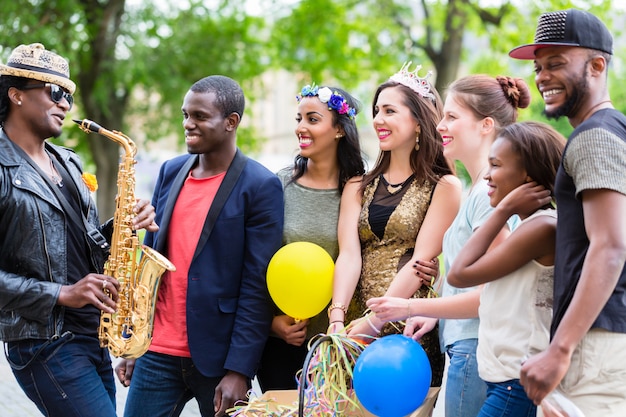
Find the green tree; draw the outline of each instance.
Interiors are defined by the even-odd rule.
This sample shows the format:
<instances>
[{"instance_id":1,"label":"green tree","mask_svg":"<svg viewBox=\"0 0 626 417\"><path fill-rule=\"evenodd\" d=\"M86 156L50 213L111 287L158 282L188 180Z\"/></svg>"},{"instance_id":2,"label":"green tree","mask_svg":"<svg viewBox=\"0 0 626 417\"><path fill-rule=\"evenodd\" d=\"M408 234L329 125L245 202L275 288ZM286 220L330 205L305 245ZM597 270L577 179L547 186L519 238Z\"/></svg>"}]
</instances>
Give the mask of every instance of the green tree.
<instances>
[{"instance_id":1,"label":"green tree","mask_svg":"<svg viewBox=\"0 0 626 417\"><path fill-rule=\"evenodd\" d=\"M615 0L591 0L587 1L549 0L521 3L516 0L502 0L499 5L487 6L480 0L302 0L295 3L284 0L251 1L259 10L252 16L244 5L223 0L193 0L184 3L162 0L131 2L124 0L15 0L3 3L0 25L0 56L4 61L12 48L21 43L40 42L70 59L72 76L78 85L77 106L71 115L92 119L108 129L124 131L131 125L153 140L180 133L180 102L190 84L209 74L225 74L241 82L251 101L260 90L258 76L268 68L286 69L303 82L337 82L350 89L369 87L362 97L371 96L370 88L398 69L402 62L410 60L436 72L436 88L442 93L451 81L466 73L525 75L535 96L530 111L522 114L523 118L541 119L542 101L532 84L532 63L514 61L506 55L512 47L532 40L537 16L543 11L577 7L588 8L606 22L618 38L624 14L613 13ZM113 214L119 146L103 138L87 137L74 126L66 136L65 143L91 155L100 183L98 202L101 215L105 218ZM624 75L617 61L611 74L611 87L614 103L619 107L625 94L620 88ZM253 131L240 129L240 145L253 145ZM555 125L566 135L567 122L561 121Z\"/></svg>"},{"instance_id":2,"label":"green tree","mask_svg":"<svg viewBox=\"0 0 626 417\"><path fill-rule=\"evenodd\" d=\"M522 118L547 121L567 136L571 130L567 120L549 121L542 115L543 102L534 85L531 62L512 60L507 54L514 46L532 42L538 15L546 11L566 9L571 7L587 9L601 18L614 33L616 51L613 68L621 70L619 50L624 14L615 13L615 0L572 1L568 0L544 0L525 3L514 0L503 0L496 4L479 0L361 0L302 0L292 8L290 14L280 17L274 26L274 43L282 45L276 50L275 63L305 78L327 82L336 80L348 88L373 79L379 82L398 69L402 62L411 60L436 73L436 89L444 95L447 86L458 77L468 73L505 74L524 77L528 82L533 96L531 108L522 113ZM624 96L619 87L625 75L611 72L611 83L615 105L619 108L621 102L615 98Z\"/></svg>"},{"instance_id":3,"label":"green tree","mask_svg":"<svg viewBox=\"0 0 626 417\"><path fill-rule=\"evenodd\" d=\"M274 26L274 42L282 46L276 52L276 64L314 79L338 79L348 87L363 81L373 74L387 74L396 70L402 62L411 60L422 64L425 68L433 66L437 75L436 88L440 91L458 76L464 56L468 31L477 37L486 34L490 26L499 27L516 11L508 0L498 7L480 7L480 1L460 0L450 0L445 2L396 0L303 0L293 8L291 14L278 20Z\"/></svg>"},{"instance_id":4,"label":"green tree","mask_svg":"<svg viewBox=\"0 0 626 417\"><path fill-rule=\"evenodd\" d=\"M124 111L128 102L129 92L120 79L115 59L115 50L121 31L121 24L125 4L125 0L113 0L106 2L100 2L93 0L63 0L52 2L18 0L11 3L11 8L3 12L3 22L0 26L1 44L11 48L22 43L42 42L49 49L53 50L69 58L71 75L77 84L77 102L82 113L106 127L121 129ZM117 162L119 158L119 146L100 139L87 141L100 181L100 206L105 215L112 215L114 208L114 198L116 191Z\"/></svg>"},{"instance_id":5,"label":"green tree","mask_svg":"<svg viewBox=\"0 0 626 417\"><path fill-rule=\"evenodd\" d=\"M259 59L260 37L264 24L263 19L248 16L225 0L213 5L210 9L199 1L190 2L185 8L162 1L144 2L129 7L125 0L15 0L3 3L0 27L0 52L5 59L12 48L23 43L41 42L48 48L69 58L72 78L77 82L77 105L71 116L90 118L109 130L125 131L132 115L134 124L141 119L150 139L180 132L180 105L182 97L192 83L209 74L222 73L243 82L263 71L263 65ZM99 179L98 206L102 218L111 217L115 208L116 181L120 148L117 144L104 138L88 137L74 128L69 131L67 144L82 149L86 143ZM148 99L145 103L132 98L140 89Z\"/></svg>"}]
</instances>

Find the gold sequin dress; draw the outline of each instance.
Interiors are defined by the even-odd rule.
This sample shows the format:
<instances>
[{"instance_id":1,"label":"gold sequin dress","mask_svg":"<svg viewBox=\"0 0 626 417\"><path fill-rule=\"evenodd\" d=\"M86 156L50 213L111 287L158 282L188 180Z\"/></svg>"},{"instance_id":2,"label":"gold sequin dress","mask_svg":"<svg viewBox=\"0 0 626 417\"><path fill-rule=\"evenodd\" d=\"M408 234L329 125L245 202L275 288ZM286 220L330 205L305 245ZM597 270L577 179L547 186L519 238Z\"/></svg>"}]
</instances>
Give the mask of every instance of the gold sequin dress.
<instances>
[{"instance_id":1,"label":"gold sequin dress","mask_svg":"<svg viewBox=\"0 0 626 417\"><path fill-rule=\"evenodd\" d=\"M413 253L417 236L430 203L434 186L427 181L422 182L410 177L401 188L394 192L390 192L383 178L379 176L364 191L359 222L359 232L362 254L362 269L359 282L349 309L348 321L361 317L367 308L365 303L369 298L383 296L397 273L405 263L409 261ZM432 371L431 386L441 386L445 361L439 347L438 330L437 327L421 338L421 343L430 360ZM393 325L387 324L382 330L382 335L401 333L402 327L398 322ZM414 298L426 298L429 290L424 286L414 294Z\"/></svg>"}]
</instances>

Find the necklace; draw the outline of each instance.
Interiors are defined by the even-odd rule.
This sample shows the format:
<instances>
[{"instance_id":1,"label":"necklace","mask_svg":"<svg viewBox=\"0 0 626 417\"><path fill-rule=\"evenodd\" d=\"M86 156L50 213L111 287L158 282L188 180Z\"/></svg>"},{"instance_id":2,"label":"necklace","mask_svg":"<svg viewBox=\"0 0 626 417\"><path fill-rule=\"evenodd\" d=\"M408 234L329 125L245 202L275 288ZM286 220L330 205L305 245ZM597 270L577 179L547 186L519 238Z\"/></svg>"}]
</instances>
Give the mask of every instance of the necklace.
<instances>
[{"instance_id":1,"label":"necklace","mask_svg":"<svg viewBox=\"0 0 626 417\"><path fill-rule=\"evenodd\" d=\"M49 156L50 166L51 171L50 178L54 184L58 186L59 188L63 187L63 181L55 167L51 156Z\"/></svg>"},{"instance_id":2,"label":"necklace","mask_svg":"<svg viewBox=\"0 0 626 417\"><path fill-rule=\"evenodd\" d=\"M387 181L382 173L381 172L380 177L382 181L386 187L387 191L392 195L397 193L413 178L413 174L412 174L406 179L402 182L397 184L392 184Z\"/></svg>"},{"instance_id":3,"label":"necklace","mask_svg":"<svg viewBox=\"0 0 626 417\"><path fill-rule=\"evenodd\" d=\"M604 100L606 101L602 101L599 103L590 108L581 119L581 123L587 119L592 113L592 112L600 106L607 103L611 103L611 100Z\"/></svg>"}]
</instances>

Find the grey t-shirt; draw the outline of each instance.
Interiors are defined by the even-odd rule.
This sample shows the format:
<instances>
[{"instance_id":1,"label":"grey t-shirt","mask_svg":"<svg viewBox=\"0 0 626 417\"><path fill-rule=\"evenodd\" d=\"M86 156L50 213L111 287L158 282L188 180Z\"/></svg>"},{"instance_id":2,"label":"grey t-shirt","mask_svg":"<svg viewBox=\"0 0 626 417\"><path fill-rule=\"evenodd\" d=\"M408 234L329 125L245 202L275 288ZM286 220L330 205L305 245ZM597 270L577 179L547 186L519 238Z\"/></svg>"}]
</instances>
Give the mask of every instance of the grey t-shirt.
<instances>
[{"instance_id":1,"label":"grey t-shirt","mask_svg":"<svg viewBox=\"0 0 626 417\"><path fill-rule=\"evenodd\" d=\"M283 184L284 190L284 218L283 245L301 241L314 243L325 249L335 262L338 255L337 223L339 214L340 196L338 189L314 189L301 185L296 182L290 182L293 170L289 167L280 170L277 174ZM307 337L309 338L319 333L325 333L328 327L328 317L325 309L311 320L308 327Z\"/></svg>"},{"instance_id":2,"label":"grey t-shirt","mask_svg":"<svg viewBox=\"0 0 626 417\"><path fill-rule=\"evenodd\" d=\"M573 131L564 150L562 163L558 171L555 184L555 192L558 214L554 282L554 313L552 327L553 335L568 308L577 288L589 246L589 242L585 227L583 204L580 193L586 190L599 189L612 190L626 195L626 116L614 109L604 109L596 112ZM594 323L592 328L601 328L614 332L626 333L626 265L625 263L616 287Z\"/></svg>"}]
</instances>

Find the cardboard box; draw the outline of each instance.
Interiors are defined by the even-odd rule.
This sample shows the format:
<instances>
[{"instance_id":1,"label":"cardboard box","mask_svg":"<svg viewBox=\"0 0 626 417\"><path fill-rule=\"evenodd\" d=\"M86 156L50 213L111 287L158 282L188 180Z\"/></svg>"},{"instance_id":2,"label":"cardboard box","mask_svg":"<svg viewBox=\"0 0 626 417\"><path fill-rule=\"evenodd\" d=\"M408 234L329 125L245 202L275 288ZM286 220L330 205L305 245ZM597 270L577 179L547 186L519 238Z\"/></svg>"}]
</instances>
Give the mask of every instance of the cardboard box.
<instances>
[{"instance_id":1,"label":"cardboard box","mask_svg":"<svg viewBox=\"0 0 626 417\"><path fill-rule=\"evenodd\" d=\"M298 397L298 390L277 390L275 391L266 391L259 399L262 401L267 401L268 406L267 411L274 412L278 411L278 406L292 406L297 407ZM431 387L422 405L407 417L429 417L435 404L440 388ZM363 409L363 411L359 413L351 413L345 417L377 417ZM255 416L245 416L245 414L241 417L257 417Z\"/></svg>"}]
</instances>

